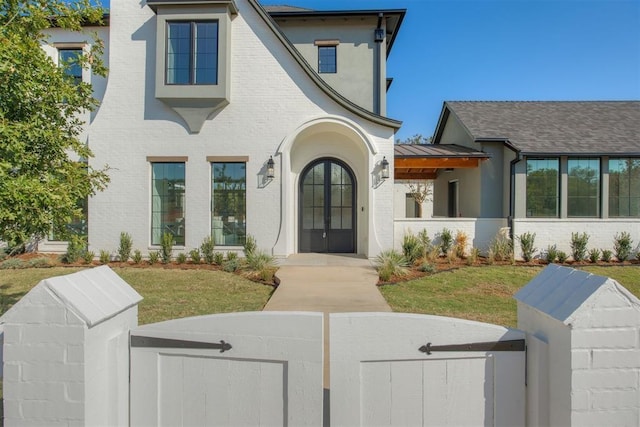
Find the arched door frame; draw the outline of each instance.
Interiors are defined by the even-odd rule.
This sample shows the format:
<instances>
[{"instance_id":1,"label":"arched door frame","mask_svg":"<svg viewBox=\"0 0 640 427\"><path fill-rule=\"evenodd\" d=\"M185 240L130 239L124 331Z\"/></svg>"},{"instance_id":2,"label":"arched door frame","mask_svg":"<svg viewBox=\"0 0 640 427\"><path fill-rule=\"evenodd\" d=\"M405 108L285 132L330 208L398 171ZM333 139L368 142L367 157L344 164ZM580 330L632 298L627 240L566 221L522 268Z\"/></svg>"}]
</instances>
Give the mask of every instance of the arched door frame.
<instances>
[{"instance_id":1,"label":"arched door frame","mask_svg":"<svg viewBox=\"0 0 640 427\"><path fill-rule=\"evenodd\" d=\"M298 185L298 204L297 208L298 216L298 252L349 253L357 253L357 200L358 182L355 174L351 167L344 161L334 157L323 157L315 159L307 164L302 171ZM306 177L320 164L324 165L323 182L322 186L323 196L323 216L322 221L323 229L316 228L317 221L312 219L313 227L305 231L304 208L304 190ZM351 210L350 228L344 229L342 222L340 228L332 228L332 208L344 209L342 196L339 204L332 203L333 192L331 187L333 184L331 171L333 164L337 165L345 171L351 182L351 197L349 202ZM341 197L344 190L341 186ZM343 220L341 209L341 221Z\"/></svg>"}]
</instances>

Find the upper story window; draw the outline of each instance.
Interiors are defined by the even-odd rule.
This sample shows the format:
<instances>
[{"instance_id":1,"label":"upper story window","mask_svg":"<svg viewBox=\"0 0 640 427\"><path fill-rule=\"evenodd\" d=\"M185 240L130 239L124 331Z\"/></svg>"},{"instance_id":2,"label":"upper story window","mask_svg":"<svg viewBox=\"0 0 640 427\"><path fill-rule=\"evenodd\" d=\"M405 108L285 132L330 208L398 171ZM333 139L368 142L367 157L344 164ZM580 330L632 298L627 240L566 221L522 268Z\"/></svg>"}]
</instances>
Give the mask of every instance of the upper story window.
<instances>
[{"instance_id":1,"label":"upper story window","mask_svg":"<svg viewBox=\"0 0 640 427\"><path fill-rule=\"evenodd\" d=\"M180 85L216 85L218 80L218 21L190 21L188 22L167 22L167 34L166 83Z\"/></svg>"},{"instance_id":2,"label":"upper story window","mask_svg":"<svg viewBox=\"0 0 640 427\"><path fill-rule=\"evenodd\" d=\"M82 82L82 67L78 60L82 56L83 52L82 48L58 48L58 63L60 67L64 68L65 73L73 78L75 84L77 85Z\"/></svg>"},{"instance_id":3,"label":"upper story window","mask_svg":"<svg viewBox=\"0 0 640 427\"><path fill-rule=\"evenodd\" d=\"M337 48L336 44L331 46L318 46L318 73L337 73Z\"/></svg>"}]
</instances>

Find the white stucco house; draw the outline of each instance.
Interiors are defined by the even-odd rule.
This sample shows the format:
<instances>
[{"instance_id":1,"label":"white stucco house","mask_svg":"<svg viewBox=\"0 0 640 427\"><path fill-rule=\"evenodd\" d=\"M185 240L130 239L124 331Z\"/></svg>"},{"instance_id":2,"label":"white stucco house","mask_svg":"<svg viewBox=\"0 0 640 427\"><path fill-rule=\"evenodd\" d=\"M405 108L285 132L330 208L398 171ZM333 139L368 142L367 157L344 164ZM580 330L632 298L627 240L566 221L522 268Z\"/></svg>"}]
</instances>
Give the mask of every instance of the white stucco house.
<instances>
[{"instance_id":1,"label":"white stucco house","mask_svg":"<svg viewBox=\"0 0 640 427\"><path fill-rule=\"evenodd\" d=\"M101 106L87 118L86 139L95 156L91 161L98 167L109 166L109 187L88 200L85 226L91 251L116 250L121 232L131 233L135 247L145 253L158 248L164 232L174 234L176 253L198 247L206 236L212 236L219 251L240 251L247 235L255 236L259 247L279 257L309 251L352 253L372 257L393 245L393 177L394 135L402 122L386 117L386 93L391 81L386 74L386 60L404 17L405 10L328 11L324 12L288 7L263 7L255 0L112 0L105 26L96 29L105 43L105 60L110 72L107 79L94 78L84 71L78 78L91 79ZM88 47L85 36L52 29L46 48L54 58L63 58ZM51 240L40 243L39 251L64 251L67 243Z\"/></svg>"}]
</instances>

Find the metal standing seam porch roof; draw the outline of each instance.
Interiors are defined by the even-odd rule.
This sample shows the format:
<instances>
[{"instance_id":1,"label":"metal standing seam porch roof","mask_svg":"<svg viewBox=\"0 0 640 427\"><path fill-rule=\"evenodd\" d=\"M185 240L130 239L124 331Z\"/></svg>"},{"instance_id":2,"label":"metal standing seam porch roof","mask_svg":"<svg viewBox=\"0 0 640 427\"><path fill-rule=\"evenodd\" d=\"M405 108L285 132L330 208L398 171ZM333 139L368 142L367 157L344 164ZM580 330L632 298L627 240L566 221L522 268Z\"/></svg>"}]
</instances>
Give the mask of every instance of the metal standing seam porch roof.
<instances>
[{"instance_id":1,"label":"metal standing seam porch roof","mask_svg":"<svg viewBox=\"0 0 640 427\"><path fill-rule=\"evenodd\" d=\"M433 179L437 178L439 169L461 168L475 168L479 166L481 161L490 158L489 154L466 147L452 144L443 145L425 144L396 144L394 147L394 173L395 179Z\"/></svg>"}]
</instances>

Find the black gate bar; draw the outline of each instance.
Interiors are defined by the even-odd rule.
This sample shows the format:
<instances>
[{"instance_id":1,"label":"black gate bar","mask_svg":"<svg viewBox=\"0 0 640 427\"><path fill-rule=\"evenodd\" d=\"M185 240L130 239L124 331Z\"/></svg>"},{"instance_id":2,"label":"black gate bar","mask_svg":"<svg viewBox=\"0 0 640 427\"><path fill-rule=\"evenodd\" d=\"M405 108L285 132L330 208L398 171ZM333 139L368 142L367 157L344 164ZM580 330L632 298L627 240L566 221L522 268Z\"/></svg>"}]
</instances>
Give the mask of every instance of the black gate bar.
<instances>
[{"instance_id":1,"label":"black gate bar","mask_svg":"<svg viewBox=\"0 0 640 427\"><path fill-rule=\"evenodd\" d=\"M219 349L221 353L229 350L232 348L231 344L222 340L218 343L214 343L173 339L141 336L131 335L130 342L131 347L165 348L205 349Z\"/></svg>"},{"instance_id":2,"label":"black gate bar","mask_svg":"<svg viewBox=\"0 0 640 427\"><path fill-rule=\"evenodd\" d=\"M505 351L525 351L525 339L518 339L516 340L511 340L488 342L482 342L461 344L443 345L434 346L430 342L420 347L419 351L429 355L433 352L468 352Z\"/></svg>"}]
</instances>

